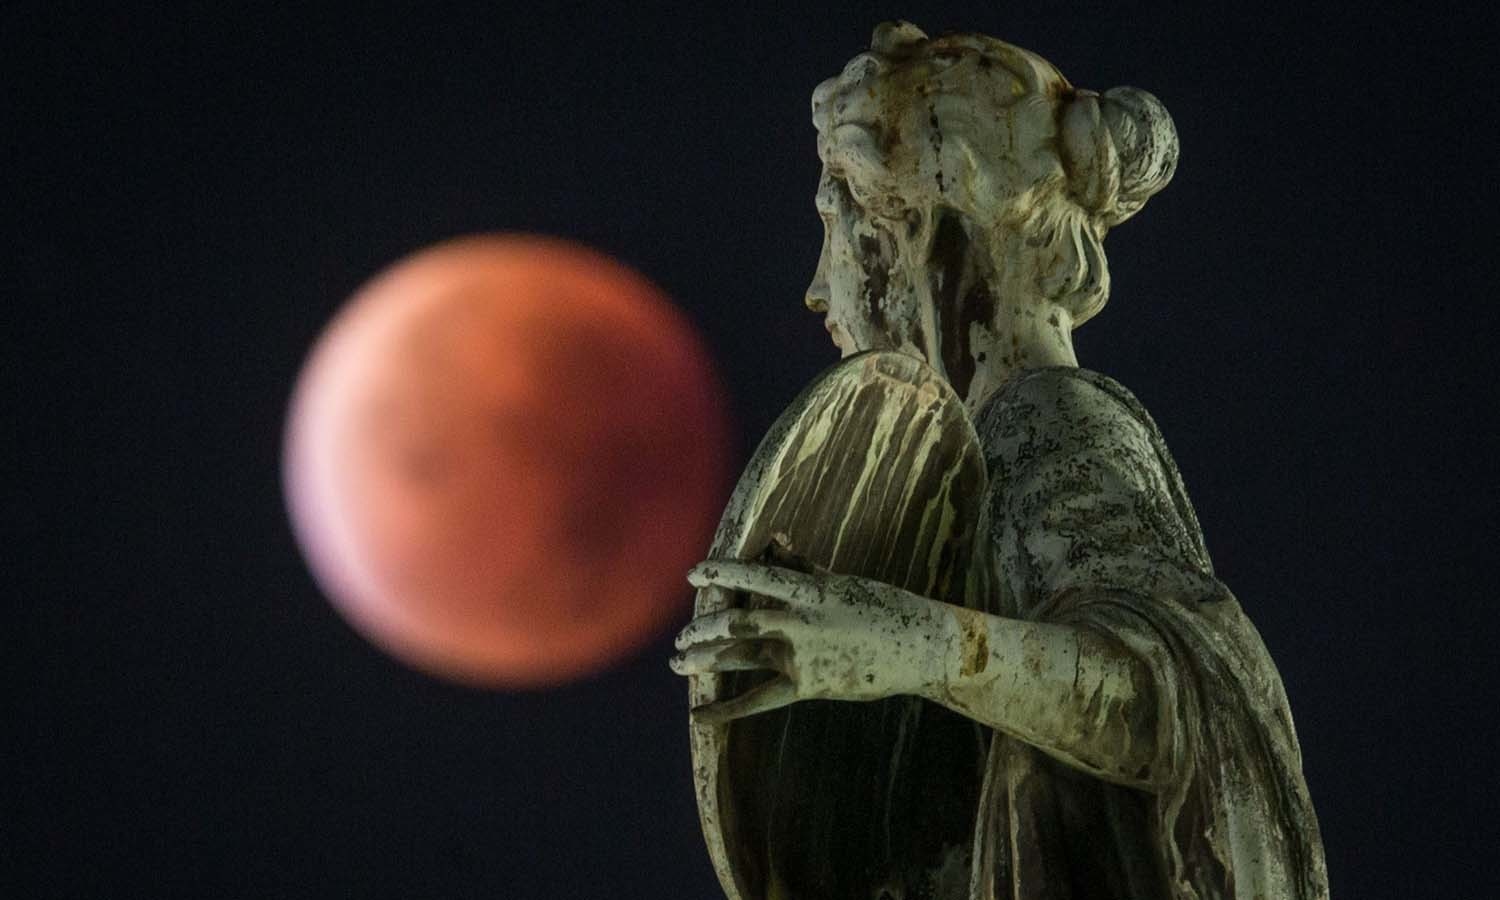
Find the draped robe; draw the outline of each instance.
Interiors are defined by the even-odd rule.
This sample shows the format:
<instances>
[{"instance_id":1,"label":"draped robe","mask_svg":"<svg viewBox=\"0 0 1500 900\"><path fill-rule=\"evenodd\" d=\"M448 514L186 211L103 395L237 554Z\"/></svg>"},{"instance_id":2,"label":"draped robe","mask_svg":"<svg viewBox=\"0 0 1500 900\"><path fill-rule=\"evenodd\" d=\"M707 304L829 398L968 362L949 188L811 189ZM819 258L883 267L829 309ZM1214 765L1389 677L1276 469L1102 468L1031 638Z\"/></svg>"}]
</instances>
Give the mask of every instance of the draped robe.
<instances>
[{"instance_id":1,"label":"draped robe","mask_svg":"<svg viewBox=\"0 0 1500 900\"><path fill-rule=\"evenodd\" d=\"M1127 389L1099 373L1059 367L1022 372L993 396L975 418L991 478L981 533L988 536L986 607L1001 616L1070 624L1102 634L1138 657L1149 671L1157 707L1156 743L1147 770L1131 773L1065 763L998 730L991 741L977 814L970 883L970 897L1027 900L1321 900L1328 892L1319 831L1301 770L1300 752L1282 683L1260 637L1229 590L1215 577L1193 509L1155 423Z\"/></svg>"}]
</instances>

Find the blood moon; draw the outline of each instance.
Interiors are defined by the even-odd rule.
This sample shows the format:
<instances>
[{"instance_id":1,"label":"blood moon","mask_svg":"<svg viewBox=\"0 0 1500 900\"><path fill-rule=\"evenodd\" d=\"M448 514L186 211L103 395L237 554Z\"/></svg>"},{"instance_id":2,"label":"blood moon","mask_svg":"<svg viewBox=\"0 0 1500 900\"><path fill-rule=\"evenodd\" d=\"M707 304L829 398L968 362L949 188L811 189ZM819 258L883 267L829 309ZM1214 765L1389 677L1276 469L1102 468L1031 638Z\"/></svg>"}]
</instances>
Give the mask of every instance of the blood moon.
<instances>
[{"instance_id":1,"label":"blood moon","mask_svg":"<svg viewBox=\"0 0 1500 900\"><path fill-rule=\"evenodd\" d=\"M283 476L294 530L319 584L354 628L396 656L433 674L474 684L504 687L545 686L599 671L644 643L686 608L685 572L706 551L728 477L725 401L708 357L695 332L655 286L622 264L575 243L514 235L464 238L434 247L403 260L362 288L328 328L302 370L288 415Z\"/></svg>"}]
</instances>

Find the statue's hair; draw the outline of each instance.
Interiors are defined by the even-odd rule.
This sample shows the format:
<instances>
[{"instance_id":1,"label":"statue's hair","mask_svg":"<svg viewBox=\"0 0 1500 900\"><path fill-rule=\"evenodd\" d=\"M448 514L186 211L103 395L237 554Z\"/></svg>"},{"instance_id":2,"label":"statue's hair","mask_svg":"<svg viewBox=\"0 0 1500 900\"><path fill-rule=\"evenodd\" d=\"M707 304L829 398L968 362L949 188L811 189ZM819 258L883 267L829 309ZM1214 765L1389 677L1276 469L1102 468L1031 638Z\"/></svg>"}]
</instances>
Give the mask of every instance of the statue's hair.
<instances>
[{"instance_id":1,"label":"statue's hair","mask_svg":"<svg viewBox=\"0 0 1500 900\"><path fill-rule=\"evenodd\" d=\"M1069 196L1075 204L1053 214L1058 221L1043 225L1055 229L1054 255L1058 267L1046 276L1042 287L1071 312L1076 325L1095 315L1108 299L1110 281L1102 240L1109 229L1138 212L1152 195L1164 188L1174 174L1178 157L1177 135L1170 117L1161 102L1145 90L1118 86L1099 95L1089 91L1075 91L1060 106L1058 144Z\"/></svg>"},{"instance_id":2,"label":"statue's hair","mask_svg":"<svg viewBox=\"0 0 1500 900\"><path fill-rule=\"evenodd\" d=\"M1027 50L984 35L961 33L930 39L910 23L888 23L875 29L874 50L898 56L920 52L973 52L1003 67L1018 79L1030 95L1045 98L1054 111L1056 123L1056 154L1063 177L1032 196L1032 212L1019 229L1026 249L1037 257L1040 286L1045 295L1069 311L1076 326L1096 314L1108 298L1110 279L1102 241L1108 229L1137 213L1149 198L1169 183L1178 161L1178 140L1171 118L1159 100L1144 90L1118 86L1101 94L1074 88L1050 62Z\"/></svg>"}]
</instances>

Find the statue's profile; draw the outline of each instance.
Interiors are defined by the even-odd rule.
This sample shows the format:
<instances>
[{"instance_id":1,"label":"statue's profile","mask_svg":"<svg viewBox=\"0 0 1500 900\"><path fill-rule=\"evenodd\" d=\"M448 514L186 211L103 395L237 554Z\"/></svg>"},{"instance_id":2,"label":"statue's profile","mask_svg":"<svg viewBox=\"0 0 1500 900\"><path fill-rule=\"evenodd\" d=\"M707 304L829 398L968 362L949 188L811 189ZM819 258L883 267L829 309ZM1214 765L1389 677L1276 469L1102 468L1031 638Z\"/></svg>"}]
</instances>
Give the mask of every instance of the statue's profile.
<instances>
[{"instance_id":1,"label":"statue's profile","mask_svg":"<svg viewBox=\"0 0 1500 900\"><path fill-rule=\"evenodd\" d=\"M928 37L909 23L892 23L813 97L826 240L806 305L822 315L845 360L793 405L746 471L710 559L692 571L701 613L681 633L673 669L693 677L695 765L709 846L724 888L734 899L1191 898L1326 898L1324 857L1283 686L1262 641L1230 591L1215 577L1192 506L1156 426L1131 393L1108 377L1078 368L1070 332L1101 310L1110 290L1102 238L1169 182L1178 159L1175 129L1158 99L1131 87L1095 93L1075 88L1040 56L979 34ZM888 528L870 510L895 510Z\"/></svg>"}]
</instances>

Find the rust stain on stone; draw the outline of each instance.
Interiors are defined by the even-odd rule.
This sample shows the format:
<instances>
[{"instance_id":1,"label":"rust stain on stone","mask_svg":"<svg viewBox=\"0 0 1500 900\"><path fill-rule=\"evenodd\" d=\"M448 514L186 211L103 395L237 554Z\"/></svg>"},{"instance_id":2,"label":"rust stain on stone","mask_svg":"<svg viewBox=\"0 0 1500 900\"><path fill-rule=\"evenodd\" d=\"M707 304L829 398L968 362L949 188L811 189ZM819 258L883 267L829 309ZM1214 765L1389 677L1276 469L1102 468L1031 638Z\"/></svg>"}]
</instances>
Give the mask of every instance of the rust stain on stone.
<instances>
[{"instance_id":1,"label":"rust stain on stone","mask_svg":"<svg viewBox=\"0 0 1500 900\"><path fill-rule=\"evenodd\" d=\"M960 625L960 675L965 678L983 672L987 666L989 658L987 630L983 616L964 610L955 612Z\"/></svg>"}]
</instances>

